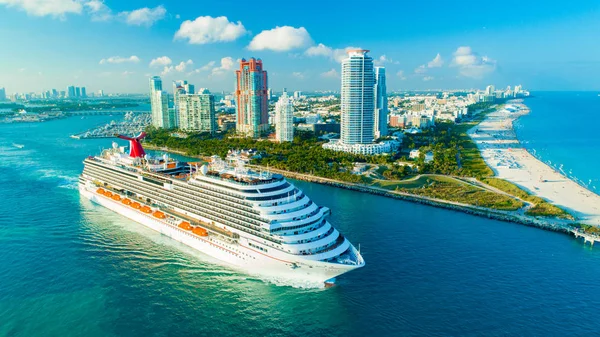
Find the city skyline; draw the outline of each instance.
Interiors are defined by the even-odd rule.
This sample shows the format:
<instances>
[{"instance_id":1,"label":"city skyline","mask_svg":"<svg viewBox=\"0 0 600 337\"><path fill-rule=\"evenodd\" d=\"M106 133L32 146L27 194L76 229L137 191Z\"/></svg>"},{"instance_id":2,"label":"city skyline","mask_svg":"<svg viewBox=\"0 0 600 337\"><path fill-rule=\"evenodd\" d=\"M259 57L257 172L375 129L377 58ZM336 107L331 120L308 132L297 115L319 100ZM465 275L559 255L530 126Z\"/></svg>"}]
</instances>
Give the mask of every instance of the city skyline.
<instances>
[{"instance_id":1,"label":"city skyline","mask_svg":"<svg viewBox=\"0 0 600 337\"><path fill-rule=\"evenodd\" d=\"M371 49L376 65L387 67L388 90L452 89L481 87L488 83L496 83L499 88L517 82L535 90L596 90L600 88L594 79L600 74L600 64L592 58L598 51L589 42L599 25L599 5L592 1L562 4L549 4L536 1L518 6L471 1L458 4L387 4L389 17L359 29L346 20L326 26L321 23L333 12L341 18L356 16L354 7L323 3L294 7L294 15L280 15L287 7L275 6L275 2L266 1L259 15L226 3L190 4L149 1L52 0L43 7L24 1L0 1L0 30L4 31L0 43L18 48L19 52L7 56L0 66L0 87L5 87L8 94L68 87L72 83L83 83L92 93L102 89L107 93L144 93L143 79L159 74L167 83L179 78L186 78L201 87L229 91L234 89L230 79L237 60L243 57L260 58L269 65L271 87L306 91L323 90L339 90L339 60L349 46ZM360 14L374 17L380 8L365 6ZM38 50L64 50L69 52L38 53ZM403 20L392 20L400 14ZM554 43L546 43L550 35Z\"/></svg>"}]
</instances>

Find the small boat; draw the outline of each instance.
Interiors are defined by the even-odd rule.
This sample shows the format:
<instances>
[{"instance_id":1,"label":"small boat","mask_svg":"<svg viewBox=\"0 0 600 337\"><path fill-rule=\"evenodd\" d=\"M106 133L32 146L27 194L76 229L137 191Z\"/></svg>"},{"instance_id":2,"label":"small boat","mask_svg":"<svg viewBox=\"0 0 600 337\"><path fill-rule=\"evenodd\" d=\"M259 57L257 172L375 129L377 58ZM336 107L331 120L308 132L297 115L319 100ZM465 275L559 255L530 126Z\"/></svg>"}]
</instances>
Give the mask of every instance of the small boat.
<instances>
[{"instance_id":1,"label":"small boat","mask_svg":"<svg viewBox=\"0 0 600 337\"><path fill-rule=\"evenodd\" d=\"M25 147L23 144L21 144L13 143L12 145L17 148L21 149Z\"/></svg>"}]
</instances>

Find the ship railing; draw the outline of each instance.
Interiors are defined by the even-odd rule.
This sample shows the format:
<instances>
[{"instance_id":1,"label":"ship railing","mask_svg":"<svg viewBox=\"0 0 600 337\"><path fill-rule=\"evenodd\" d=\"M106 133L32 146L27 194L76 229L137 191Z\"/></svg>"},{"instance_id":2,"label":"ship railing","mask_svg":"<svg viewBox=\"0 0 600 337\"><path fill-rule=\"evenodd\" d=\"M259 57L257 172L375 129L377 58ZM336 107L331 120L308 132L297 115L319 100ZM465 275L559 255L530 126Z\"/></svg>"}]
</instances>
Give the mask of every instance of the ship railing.
<instances>
[{"instance_id":1,"label":"ship railing","mask_svg":"<svg viewBox=\"0 0 600 337\"><path fill-rule=\"evenodd\" d=\"M260 234L261 227L258 227L254 230L248 222L239 221L224 214L218 214L214 211L211 211L212 207L208 207L205 205L203 211L211 215L212 216L220 219L219 221L226 223L227 225L250 234L267 240L277 244L282 244L283 242L271 236ZM157 193L156 192L138 184L135 185L128 182L121 182L120 185L123 185L133 189L135 194L146 194L151 195ZM183 202L187 204L186 201L176 200L174 196L167 198L159 197L159 198L172 201L173 202ZM181 208L183 208L190 212L194 213L198 211L183 205L177 205ZM274 248L282 250L282 247L274 247ZM111 180L114 180L114 177L107 177ZM224 220L223 217L229 218ZM102 172L102 174L106 174L106 172ZM153 199L157 198L155 195Z\"/></svg>"}]
</instances>

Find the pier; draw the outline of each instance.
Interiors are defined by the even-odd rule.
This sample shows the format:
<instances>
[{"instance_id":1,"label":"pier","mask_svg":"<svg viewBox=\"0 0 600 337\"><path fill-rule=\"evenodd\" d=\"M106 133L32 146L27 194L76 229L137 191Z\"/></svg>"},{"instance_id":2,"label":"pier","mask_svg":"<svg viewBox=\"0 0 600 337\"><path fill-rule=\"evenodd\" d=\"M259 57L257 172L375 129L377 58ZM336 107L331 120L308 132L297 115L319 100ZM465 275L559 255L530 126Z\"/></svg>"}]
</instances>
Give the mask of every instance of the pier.
<instances>
[{"instance_id":1,"label":"pier","mask_svg":"<svg viewBox=\"0 0 600 337\"><path fill-rule=\"evenodd\" d=\"M583 232L578 229L575 229L570 232L574 235L575 238L583 238L584 240L584 244L589 242L591 246L593 246L595 242L600 242L600 236L599 236L595 234L587 233Z\"/></svg>"}]
</instances>

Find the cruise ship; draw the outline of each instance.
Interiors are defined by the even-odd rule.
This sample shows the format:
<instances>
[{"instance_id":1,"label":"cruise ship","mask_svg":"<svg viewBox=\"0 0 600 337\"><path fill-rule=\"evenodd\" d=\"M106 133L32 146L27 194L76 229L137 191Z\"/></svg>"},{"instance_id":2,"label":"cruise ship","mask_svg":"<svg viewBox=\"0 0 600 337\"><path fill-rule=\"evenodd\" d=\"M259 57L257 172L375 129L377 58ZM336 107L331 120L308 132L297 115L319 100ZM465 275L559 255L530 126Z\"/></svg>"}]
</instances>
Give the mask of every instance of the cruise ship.
<instances>
[{"instance_id":1,"label":"cruise ship","mask_svg":"<svg viewBox=\"0 0 600 337\"><path fill-rule=\"evenodd\" d=\"M174 160L167 156L153 157L146 154L141 144L143 133L134 138L118 135L119 138L129 140L129 151L115 143L97 156L90 156L84 160L84 169L79 179L80 194L92 201L186 245L220 260L241 268L247 273L287 280L332 284L337 276L366 265L359 251L337 230L327 220L330 210L313 202L299 189L280 175L248 169L239 157L222 159L214 155L208 163L191 163Z\"/></svg>"}]
</instances>

